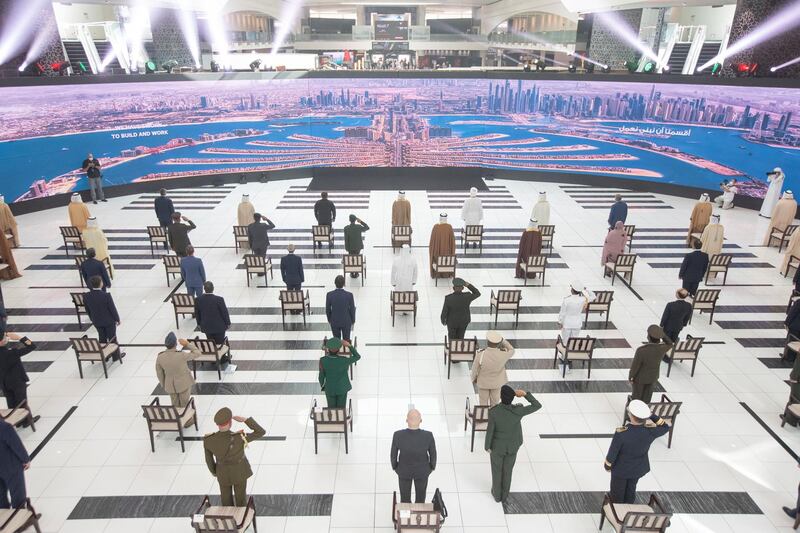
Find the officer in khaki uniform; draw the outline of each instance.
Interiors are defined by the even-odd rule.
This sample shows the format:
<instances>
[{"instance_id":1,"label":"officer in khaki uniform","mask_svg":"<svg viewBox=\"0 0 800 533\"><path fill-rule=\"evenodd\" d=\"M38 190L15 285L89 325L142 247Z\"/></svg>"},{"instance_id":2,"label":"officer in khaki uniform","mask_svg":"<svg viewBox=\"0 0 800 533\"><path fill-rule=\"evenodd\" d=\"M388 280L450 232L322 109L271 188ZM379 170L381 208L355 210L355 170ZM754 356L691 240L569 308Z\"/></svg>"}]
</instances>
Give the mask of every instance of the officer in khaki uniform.
<instances>
[{"instance_id":1,"label":"officer in khaki uniform","mask_svg":"<svg viewBox=\"0 0 800 533\"><path fill-rule=\"evenodd\" d=\"M666 335L661 327L657 325L649 325L647 332L648 342L638 348L635 353L629 375L629 380L632 385L632 399L650 403L655 385L658 381L661 361L664 356L673 346L672 340Z\"/></svg>"},{"instance_id":2,"label":"officer in khaki uniform","mask_svg":"<svg viewBox=\"0 0 800 533\"><path fill-rule=\"evenodd\" d=\"M471 378L478 388L480 405L495 405L500 403L500 389L508 380L505 366L507 361L514 355L514 347L496 331L488 331L486 335L488 347L478 353L471 370Z\"/></svg>"},{"instance_id":3,"label":"officer in khaki uniform","mask_svg":"<svg viewBox=\"0 0 800 533\"><path fill-rule=\"evenodd\" d=\"M233 506L235 493L235 506L240 507L245 507L247 502L246 487L247 479L253 475L249 462L245 454L245 450L249 443L264 436L267 432L252 418L233 416L230 408L222 408L214 415L214 421L220 431L203 436L206 463L211 473L217 478L220 487L222 506ZM253 431L247 434L242 430L235 432L231 431L232 420L245 424Z\"/></svg>"},{"instance_id":4,"label":"officer in khaki uniform","mask_svg":"<svg viewBox=\"0 0 800 533\"><path fill-rule=\"evenodd\" d=\"M361 357L355 348L346 340L333 337L326 344L326 354L320 359L318 380L322 389L326 395L328 408L346 408L347 394L352 388L348 374L350 365L358 361ZM350 347L350 357L339 356L338 353L342 346Z\"/></svg>"},{"instance_id":5,"label":"officer in khaki uniform","mask_svg":"<svg viewBox=\"0 0 800 533\"><path fill-rule=\"evenodd\" d=\"M509 385L503 385L500 393L501 403L490 408L485 443L485 449L490 452L492 479L492 494L496 502L505 502L509 496L513 469L516 459L518 450L523 443L521 424L522 417L537 411L542 407L530 392L520 390L514 391ZM524 397L528 401L529 405L512 404L514 397Z\"/></svg>"},{"instance_id":6,"label":"officer in khaki uniform","mask_svg":"<svg viewBox=\"0 0 800 533\"><path fill-rule=\"evenodd\" d=\"M177 407L186 407L191 397L191 390L195 381L186 363L199 357L201 353L197 347L185 339L177 339L175 333L170 332L165 339L164 343L167 350L160 352L156 360L156 372L160 386L170 395L172 406ZM186 427L193 423L189 420ZM189 352L182 351L185 347ZM182 348L176 348L179 343Z\"/></svg>"}]
</instances>

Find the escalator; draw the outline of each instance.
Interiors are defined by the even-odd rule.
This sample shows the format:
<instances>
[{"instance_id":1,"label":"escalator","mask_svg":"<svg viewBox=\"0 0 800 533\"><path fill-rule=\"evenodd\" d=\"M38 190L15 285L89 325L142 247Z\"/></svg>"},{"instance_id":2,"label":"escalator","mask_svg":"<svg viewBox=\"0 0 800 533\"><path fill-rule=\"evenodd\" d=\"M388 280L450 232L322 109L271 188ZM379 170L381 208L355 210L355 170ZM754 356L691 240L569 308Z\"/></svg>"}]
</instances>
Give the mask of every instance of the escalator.
<instances>
[{"instance_id":1,"label":"escalator","mask_svg":"<svg viewBox=\"0 0 800 533\"><path fill-rule=\"evenodd\" d=\"M689 51L691 47L691 43L685 43L681 42L679 43L675 43L673 47L672 52L667 63L669 67L669 74L681 74L687 59Z\"/></svg>"}]
</instances>

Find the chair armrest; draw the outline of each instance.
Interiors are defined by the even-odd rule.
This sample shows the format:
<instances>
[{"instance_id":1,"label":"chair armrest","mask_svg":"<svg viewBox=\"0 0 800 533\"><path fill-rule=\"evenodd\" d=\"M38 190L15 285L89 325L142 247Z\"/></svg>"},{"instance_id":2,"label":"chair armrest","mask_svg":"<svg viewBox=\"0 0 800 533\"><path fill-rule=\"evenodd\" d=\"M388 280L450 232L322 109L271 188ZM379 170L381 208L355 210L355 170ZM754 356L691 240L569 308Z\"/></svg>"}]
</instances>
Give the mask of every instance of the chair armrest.
<instances>
[{"instance_id":1,"label":"chair armrest","mask_svg":"<svg viewBox=\"0 0 800 533\"><path fill-rule=\"evenodd\" d=\"M651 508L654 503L657 506L661 512L665 514L668 514L668 512L656 494L651 494L650 501Z\"/></svg>"},{"instance_id":2,"label":"chair armrest","mask_svg":"<svg viewBox=\"0 0 800 533\"><path fill-rule=\"evenodd\" d=\"M197 509L195 513L196 514L201 514L204 509L209 507L210 503L208 495L205 495L200 505Z\"/></svg>"}]
</instances>

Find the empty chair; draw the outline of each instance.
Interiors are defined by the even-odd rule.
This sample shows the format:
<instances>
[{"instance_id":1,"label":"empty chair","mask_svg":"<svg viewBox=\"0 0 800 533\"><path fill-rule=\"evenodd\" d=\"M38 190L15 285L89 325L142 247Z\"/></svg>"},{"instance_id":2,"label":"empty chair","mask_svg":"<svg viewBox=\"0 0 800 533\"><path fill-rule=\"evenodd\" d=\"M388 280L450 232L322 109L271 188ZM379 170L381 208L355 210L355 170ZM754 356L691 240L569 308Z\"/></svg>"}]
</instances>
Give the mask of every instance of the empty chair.
<instances>
[{"instance_id":1,"label":"empty chair","mask_svg":"<svg viewBox=\"0 0 800 533\"><path fill-rule=\"evenodd\" d=\"M30 498L26 498L25 502L19 507L15 509L0 509L0 533L21 533L31 527L34 527L36 533L41 533L39 522L41 515L36 513L31 503Z\"/></svg>"},{"instance_id":2,"label":"empty chair","mask_svg":"<svg viewBox=\"0 0 800 533\"><path fill-rule=\"evenodd\" d=\"M315 454L318 453L318 435L321 433L334 434L344 434L345 450L349 454L348 435L348 428L351 433L353 429L352 399L349 399L347 408L337 408L319 407L316 400L313 401L311 409L310 417L314 425L314 436Z\"/></svg>"},{"instance_id":3,"label":"empty chair","mask_svg":"<svg viewBox=\"0 0 800 533\"><path fill-rule=\"evenodd\" d=\"M281 315L283 328L285 329L286 324L285 320L286 314L295 312L302 313L304 326L307 324L306 315L311 313L310 308L310 302L308 290L304 292L301 290L281 290L279 294L279 300L281 304Z\"/></svg>"},{"instance_id":4,"label":"empty chair","mask_svg":"<svg viewBox=\"0 0 800 533\"><path fill-rule=\"evenodd\" d=\"M27 400L23 400L18 405L13 408L7 409L0 409L0 418L10 425L15 426L20 423L27 422L35 433L36 429L35 426L35 422L39 417L34 417L28 404Z\"/></svg>"},{"instance_id":5,"label":"empty chair","mask_svg":"<svg viewBox=\"0 0 800 533\"><path fill-rule=\"evenodd\" d=\"M195 378L197 374L197 367L198 363L202 364L207 363L215 363L218 377L221 381L222 360L226 360L231 363L232 359L230 351L230 344L226 335L221 345L217 345L212 339L201 339L197 336L193 342L200 351L202 355L192 360L193 373Z\"/></svg>"},{"instance_id":6,"label":"empty chair","mask_svg":"<svg viewBox=\"0 0 800 533\"><path fill-rule=\"evenodd\" d=\"M469 246L472 245L479 248L482 253L482 246L484 229L484 225L467 225L461 234L464 251L466 252Z\"/></svg>"},{"instance_id":7,"label":"empty chair","mask_svg":"<svg viewBox=\"0 0 800 533\"><path fill-rule=\"evenodd\" d=\"M395 317L397 313L413 313L413 325L415 326L416 322L418 295L417 291L391 291L390 298L391 305L390 308L392 320L392 325L394 328L395 322Z\"/></svg>"},{"instance_id":8,"label":"empty chair","mask_svg":"<svg viewBox=\"0 0 800 533\"><path fill-rule=\"evenodd\" d=\"M670 524L671 514L667 512L656 495L651 494L648 504L621 504L612 502L609 494L605 494L601 508L601 515L600 530L607 519L617 533L629 532L634 533L663 533Z\"/></svg>"},{"instance_id":9,"label":"empty chair","mask_svg":"<svg viewBox=\"0 0 800 533\"><path fill-rule=\"evenodd\" d=\"M107 364L112 358L114 354L119 348L117 344L113 343L108 343L102 346L98 339L93 338L89 338L85 335L80 338L70 338L70 342L76 356L81 379L83 379L82 362L88 361L92 363L99 362L102 364L105 377L108 378ZM118 360L122 365L122 358Z\"/></svg>"},{"instance_id":10,"label":"empty chair","mask_svg":"<svg viewBox=\"0 0 800 533\"><path fill-rule=\"evenodd\" d=\"M364 256L361 254L347 254L342 257L343 275L347 276L349 274L359 274L361 277L361 284L364 285L364 280L366 276L366 262Z\"/></svg>"},{"instance_id":11,"label":"empty chair","mask_svg":"<svg viewBox=\"0 0 800 533\"><path fill-rule=\"evenodd\" d=\"M85 246L80 229L75 226L60 226L60 230L65 248L65 254L69 255L70 244L77 251L81 251L85 250Z\"/></svg>"},{"instance_id":12,"label":"empty chair","mask_svg":"<svg viewBox=\"0 0 800 533\"><path fill-rule=\"evenodd\" d=\"M249 239L247 231L247 226L233 225L233 230L235 251L238 255L240 249L249 249Z\"/></svg>"},{"instance_id":13,"label":"empty chair","mask_svg":"<svg viewBox=\"0 0 800 533\"><path fill-rule=\"evenodd\" d=\"M573 337L569 338L565 346L560 335L558 335L555 347L555 351L553 367L554 369L560 359L563 366L562 371L562 377L565 377L567 367L571 361L581 361L584 367L588 360L588 370L587 379L590 378L593 352L597 339L589 336L581 337Z\"/></svg>"},{"instance_id":14,"label":"empty chair","mask_svg":"<svg viewBox=\"0 0 800 533\"><path fill-rule=\"evenodd\" d=\"M700 313L706 312L710 313L709 318L709 324L713 323L712 322L715 309L721 290L719 289L698 289L692 302L692 316L697 309ZM689 323L693 322L690 315Z\"/></svg>"},{"instance_id":15,"label":"empty chair","mask_svg":"<svg viewBox=\"0 0 800 533\"><path fill-rule=\"evenodd\" d=\"M778 245L778 253L782 251L783 247L787 245L791 237L797 229L799 225L788 225L785 229L781 230L777 228L773 228L770 234L768 245L772 247L773 241L777 241Z\"/></svg>"},{"instance_id":16,"label":"empty chair","mask_svg":"<svg viewBox=\"0 0 800 533\"><path fill-rule=\"evenodd\" d=\"M249 287L251 277L256 276L263 276L265 281L265 286L267 286L267 274L269 274L270 279L274 279L271 258L254 254L245 254L244 259L244 263L246 275L247 286Z\"/></svg>"},{"instance_id":17,"label":"empty chair","mask_svg":"<svg viewBox=\"0 0 800 533\"><path fill-rule=\"evenodd\" d=\"M790 270L793 268L795 269L800 268L800 257L792 255L791 254L785 270L783 273L784 277L788 276Z\"/></svg>"},{"instance_id":18,"label":"empty chair","mask_svg":"<svg viewBox=\"0 0 800 533\"><path fill-rule=\"evenodd\" d=\"M632 279L635 263L637 258L637 254L619 254L614 262L606 262L604 269L604 277L611 276L612 286L615 280L618 275L622 275L623 280L630 284L632 283Z\"/></svg>"},{"instance_id":19,"label":"empty chair","mask_svg":"<svg viewBox=\"0 0 800 533\"><path fill-rule=\"evenodd\" d=\"M471 451L474 451L475 436L476 432L486 432L488 428L489 409L493 406L487 405L476 405L471 407L469 397L467 397L466 402L465 412L464 431L466 431L469 424L471 427Z\"/></svg>"},{"instance_id":20,"label":"empty chair","mask_svg":"<svg viewBox=\"0 0 800 533\"><path fill-rule=\"evenodd\" d=\"M500 311L511 311L515 316L514 328L518 326L520 304L522 297L522 290L498 290L497 295L492 289L490 297L490 316L494 310L495 319L494 322L495 327L497 326L498 316Z\"/></svg>"},{"instance_id":21,"label":"empty chair","mask_svg":"<svg viewBox=\"0 0 800 533\"><path fill-rule=\"evenodd\" d=\"M715 278L719 273L723 273L723 286L726 283L728 271L733 256L729 254L717 254L711 256L706 274L705 283L708 284L709 278L713 273Z\"/></svg>"},{"instance_id":22,"label":"empty chair","mask_svg":"<svg viewBox=\"0 0 800 533\"><path fill-rule=\"evenodd\" d=\"M538 228L541 234L542 242L542 250L547 249L548 255L553 252L553 247L555 227L554 225L539 225Z\"/></svg>"},{"instance_id":23,"label":"empty chair","mask_svg":"<svg viewBox=\"0 0 800 533\"><path fill-rule=\"evenodd\" d=\"M84 299L84 293L70 293L71 298L76 312L78 322L80 327L82 327L81 314L89 316L85 306Z\"/></svg>"},{"instance_id":24,"label":"empty chair","mask_svg":"<svg viewBox=\"0 0 800 533\"><path fill-rule=\"evenodd\" d=\"M78 255L74 257L74 258L78 272L81 286L85 286L85 282L82 274L80 268L84 262L88 259L86 255ZM114 279L113 273L113 269L110 262L109 258L106 257L101 260L107 272L110 279Z\"/></svg>"},{"instance_id":25,"label":"empty chair","mask_svg":"<svg viewBox=\"0 0 800 533\"><path fill-rule=\"evenodd\" d=\"M413 231L411 226L407 225L394 225L391 229L391 245L393 249L400 248L404 243L410 247L412 243L412 235Z\"/></svg>"},{"instance_id":26,"label":"empty chair","mask_svg":"<svg viewBox=\"0 0 800 533\"><path fill-rule=\"evenodd\" d=\"M148 429L151 445L151 451L155 452L154 441L154 433L164 431L178 433L182 451L185 452L184 435L184 425L193 420L196 431L198 429L195 402L194 398L190 398L186 406L181 408L170 405L161 405L159 398L155 398L150 404L142 406L143 412L148 425Z\"/></svg>"},{"instance_id":27,"label":"empty chair","mask_svg":"<svg viewBox=\"0 0 800 533\"><path fill-rule=\"evenodd\" d=\"M634 225L624 225L623 228L624 228L624 232L627 236L627 243L629 251L630 252L631 250L632 242L634 235L636 226Z\"/></svg>"},{"instance_id":28,"label":"empty chair","mask_svg":"<svg viewBox=\"0 0 800 533\"><path fill-rule=\"evenodd\" d=\"M440 490L437 488L430 503L408 503L398 502L397 492L393 492L392 522L397 533L407 532L416 533L439 533L448 515Z\"/></svg>"},{"instance_id":29,"label":"empty chair","mask_svg":"<svg viewBox=\"0 0 800 533\"><path fill-rule=\"evenodd\" d=\"M154 250L162 246L166 249L168 242L166 228L159 226L147 226L147 230L151 252L151 257L155 256Z\"/></svg>"},{"instance_id":30,"label":"empty chair","mask_svg":"<svg viewBox=\"0 0 800 533\"><path fill-rule=\"evenodd\" d=\"M328 244L329 250L332 250L333 246L332 230L330 225L314 225L312 228L312 240L315 251L317 246L322 247L322 244Z\"/></svg>"},{"instance_id":31,"label":"empty chair","mask_svg":"<svg viewBox=\"0 0 800 533\"><path fill-rule=\"evenodd\" d=\"M691 376L693 377L700 349L705 338L703 337L693 337L687 335L687 338L674 344L671 350L667 355L668 359L668 366L667 377L670 376L671 369L674 361L692 360Z\"/></svg>"},{"instance_id":32,"label":"empty chair","mask_svg":"<svg viewBox=\"0 0 800 533\"><path fill-rule=\"evenodd\" d=\"M519 264L524 273L524 284L526 286L531 275L540 275L541 285L544 287L547 264L547 257L544 255L533 255L528 257L527 261Z\"/></svg>"},{"instance_id":33,"label":"empty chair","mask_svg":"<svg viewBox=\"0 0 800 533\"><path fill-rule=\"evenodd\" d=\"M445 334L444 347L444 363L447 367L447 377L450 378L450 368L452 363L469 362L473 362L477 353L478 347L477 338L467 339L449 339Z\"/></svg>"},{"instance_id":34,"label":"empty chair","mask_svg":"<svg viewBox=\"0 0 800 533\"><path fill-rule=\"evenodd\" d=\"M177 278L181 278L180 259L177 255L163 255L163 264L164 264L168 288L170 285L170 277Z\"/></svg>"},{"instance_id":35,"label":"empty chair","mask_svg":"<svg viewBox=\"0 0 800 533\"><path fill-rule=\"evenodd\" d=\"M602 316L605 315L605 328L608 328L608 324L610 315L610 309L613 299L614 291L608 290L609 291L604 290L600 291L594 291L595 299L587 303L585 314L584 327L586 327L588 322L589 313L598 313Z\"/></svg>"},{"instance_id":36,"label":"empty chair","mask_svg":"<svg viewBox=\"0 0 800 533\"><path fill-rule=\"evenodd\" d=\"M653 401L648 404L652 414L656 415L661 418L670 425L668 441L668 448L671 448L671 444L677 416L678 416L682 402L674 402L669 399L666 394L662 394L660 401ZM631 401L630 394L627 399L626 405L623 416L623 424L629 420L629 414L627 408ZM649 426L653 426L653 422L646 419L645 424Z\"/></svg>"},{"instance_id":37,"label":"empty chair","mask_svg":"<svg viewBox=\"0 0 800 533\"><path fill-rule=\"evenodd\" d=\"M195 533L211 532L216 533L244 533L252 525L253 531L257 532L256 516L257 514L253 496L249 496L248 501L245 507L211 506L209 496L205 496L201 504L192 517L192 523ZM199 522L194 519L202 517Z\"/></svg>"},{"instance_id":38,"label":"empty chair","mask_svg":"<svg viewBox=\"0 0 800 533\"><path fill-rule=\"evenodd\" d=\"M450 255L448 256L439 256L435 258L432 266L435 276L435 285L438 286L438 279L441 277L456 277L456 270L457 260L455 255Z\"/></svg>"},{"instance_id":39,"label":"empty chair","mask_svg":"<svg viewBox=\"0 0 800 533\"><path fill-rule=\"evenodd\" d=\"M195 311L195 298L192 294L177 293L172 295L171 300L174 309L176 328L179 328L179 316L191 316L192 318L196 318Z\"/></svg>"}]
</instances>

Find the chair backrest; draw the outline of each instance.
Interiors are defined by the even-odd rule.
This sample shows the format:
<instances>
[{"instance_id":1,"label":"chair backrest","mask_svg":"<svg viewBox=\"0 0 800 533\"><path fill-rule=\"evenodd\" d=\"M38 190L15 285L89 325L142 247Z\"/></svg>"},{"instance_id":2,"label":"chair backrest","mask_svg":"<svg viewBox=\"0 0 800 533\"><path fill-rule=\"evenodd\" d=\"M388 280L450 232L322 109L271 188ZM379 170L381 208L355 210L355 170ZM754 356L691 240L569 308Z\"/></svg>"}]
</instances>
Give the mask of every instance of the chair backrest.
<instances>
[{"instance_id":1,"label":"chair backrest","mask_svg":"<svg viewBox=\"0 0 800 533\"><path fill-rule=\"evenodd\" d=\"M235 225L233 227L233 232L235 237L248 237L247 228L247 226L243 226Z\"/></svg>"},{"instance_id":2,"label":"chair backrest","mask_svg":"<svg viewBox=\"0 0 800 533\"><path fill-rule=\"evenodd\" d=\"M399 515L398 519L397 530L401 532L409 530L420 529L438 531L440 526L441 516L438 511L426 511L412 510L408 516Z\"/></svg>"},{"instance_id":3,"label":"chair backrest","mask_svg":"<svg viewBox=\"0 0 800 533\"><path fill-rule=\"evenodd\" d=\"M656 532L660 531L666 527L671 515L663 513L633 512L628 512L622 519L622 523L623 531L648 532Z\"/></svg>"},{"instance_id":4,"label":"chair backrest","mask_svg":"<svg viewBox=\"0 0 800 533\"><path fill-rule=\"evenodd\" d=\"M680 352L693 353L699 351L705 338L703 337L687 337L687 338L677 343L674 348L675 353L682 353Z\"/></svg>"},{"instance_id":5,"label":"chair backrest","mask_svg":"<svg viewBox=\"0 0 800 533\"><path fill-rule=\"evenodd\" d=\"M409 225L393 225L391 231L393 236L410 236L412 233L412 227Z\"/></svg>"},{"instance_id":6,"label":"chair backrest","mask_svg":"<svg viewBox=\"0 0 800 533\"><path fill-rule=\"evenodd\" d=\"M669 399L662 395L662 401L648 404L652 414L656 415L664 419L673 419L679 412L682 402L678 402L664 401L664 399L669 400Z\"/></svg>"},{"instance_id":7,"label":"chair backrest","mask_svg":"<svg viewBox=\"0 0 800 533\"><path fill-rule=\"evenodd\" d=\"M74 257L75 261L77 267L79 267L89 258L85 255L78 255Z\"/></svg>"},{"instance_id":8,"label":"chair backrest","mask_svg":"<svg viewBox=\"0 0 800 533\"><path fill-rule=\"evenodd\" d=\"M165 267L170 268L180 268L180 257L173 255L164 255L163 260Z\"/></svg>"},{"instance_id":9,"label":"chair backrest","mask_svg":"<svg viewBox=\"0 0 800 533\"><path fill-rule=\"evenodd\" d=\"M156 237L160 237L162 238L166 237L166 229L160 226L147 226L147 231L150 238Z\"/></svg>"},{"instance_id":10,"label":"chair backrest","mask_svg":"<svg viewBox=\"0 0 800 533\"><path fill-rule=\"evenodd\" d=\"M710 303L716 301L721 291L720 289L698 289L693 301L695 303Z\"/></svg>"},{"instance_id":11,"label":"chair backrest","mask_svg":"<svg viewBox=\"0 0 800 533\"><path fill-rule=\"evenodd\" d=\"M253 254L246 254L244 257L245 265L247 269L263 269L266 264L266 260L264 256Z\"/></svg>"},{"instance_id":12,"label":"chair backrest","mask_svg":"<svg viewBox=\"0 0 800 533\"><path fill-rule=\"evenodd\" d=\"M732 255L728 254L717 254L712 256L710 262L709 266L725 266L725 267L729 266L732 259Z\"/></svg>"},{"instance_id":13,"label":"chair backrest","mask_svg":"<svg viewBox=\"0 0 800 533\"><path fill-rule=\"evenodd\" d=\"M231 516L220 516L204 515L203 521L195 523L195 531L200 532L229 533L238 533L239 530L235 518Z\"/></svg>"},{"instance_id":14,"label":"chair backrest","mask_svg":"<svg viewBox=\"0 0 800 533\"><path fill-rule=\"evenodd\" d=\"M286 303L300 303L304 302L304 294L302 290L281 290L279 297L280 301Z\"/></svg>"},{"instance_id":15,"label":"chair backrest","mask_svg":"<svg viewBox=\"0 0 800 533\"><path fill-rule=\"evenodd\" d=\"M209 339L202 339L196 338L193 342L198 349L204 354L216 354L218 350L216 344L213 340Z\"/></svg>"},{"instance_id":16,"label":"chair backrest","mask_svg":"<svg viewBox=\"0 0 800 533\"><path fill-rule=\"evenodd\" d=\"M604 290L600 291L594 291L595 299L589 304L602 305L606 305L610 304L613 298L614 291L609 291Z\"/></svg>"},{"instance_id":17,"label":"chair backrest","mask_svg":"<svg viewBox=\"0 0 800 533\"><path fill-rule=\"evenodd\" d=\"M530 267L542 267L546 266L547 260L547 256L543 255L532 255L528 257L527 266ZM504 291L499 291L502 292Z\"/></svg>"},{"instance_id":18,"label":"chair backrest","mask_svg":"<svg viewBox=\"0 0 800 533\"><path fill-rule=\"evenodd\" d=\"M142 406L143 408L145 418L151 422L164 422L177 421L179 417L177 410L174 406L160 405L152 402L151 404Z\"/></svg>"},{"instance_id":19,"label":"chair backrest","mask_svg":"<svg viewBox=\"0 0 800 533\"><path fill-rule=\"evenodd\" d=\"M71 298L74 304L75 305L79 307L84 307L85 306L84 299L84 294L82 293L70 293Z\"/></svg>"},{"instance_id":20,"label":"chair backrest","mask_svg":"<svg viewBox=\"0 0 800 533\"><path fill-rule=\"evenodd\" d=\"M60 226L60 231L63 237L68 237L72 238L81 237L81 233L79 229L75 226Z\"/></svg>"},{"instance_id":21,"label":"chair backrest","mask_svg":"<svg viewBox=\"0 0 800 533\"><path fill-rule=\"evenodd\" d=\"M465 229L467 236L480 236L483 234L483 230L484 226L482 225L467 225Z\"/></svg>"},{"instance_id":22,"label":"chair backrest","mask_svg":"<svg viewBox=\"0 0 800 533\"><path fill-rule=\"evenodd\" d=\"M793 235L793 233L797 230L798 226L799 225L788 225L785 229L784 233L786 237Z\"/></svg>"},{"instance_id":23,"label":"chair backrest","mask_svg":"<svg viewBox=\"0 0 800 533\"><path fill-rule=\"evenodd\" d=\"M418 295L417 291L392 291L392 302L396 304L412 304L416 302L418 298Z\"/></svg>"},{"instance_id":24,"label":"chair backrest","mask_svg":"<svg viewBox=\"0 0 800 533\"><path fill-rule=\"evenodd\" d=\"M340 423L344 424L348 419L346 408L332 408L324 407L320 408L315 406L312 410L312 415L315 423Z\"/></svg>"},{"instance_id":25,"label":"chair backrest","mask_svg":"<svg viewBox=\"0 0 800 533\"><path fill-rule=\"evenodd\" d=\"M312 234L315 236L326 236L324 237L330 236L331 227L326 225L313 225L312 228Z\"/></svg>"},{"instance_id":26,"label":"chair backrest","mask_svg":"<svg viewBox=\"0 0 800 533\"><path fill-rule=\"evenodd\" d=\"M359 267L363 266L363 262L364 258L362 254L348 254L343 256L343 265L346 267Z\"/></svg>"},{"instance_id":27,"label":"chair backrest","mask_svg":"<svg viewBox=\"0 0 800 533\"><path fill-rule=\"evenodd\" d=\"M473 338L474 339L449 339L448 344L448 348L451 354L466 354L475 353L477 350L477 339Z\"/></svg>"},{"instance_id":28,"label":"chair backrest","mask_svg":"<svg viewBox=\"0 0 800 533\"><path fill-rule=\"evenodd\" d=\"M624 230L625 234L628 236L629 240L633 235L635 231L636 226L634 225L624 225Z\"/></svg>"},{"instance_id":29,"label":"chair backrest","mask_svg":"<svg viewBox=\"0 0 800 533\"><path fill-rule=\"evenodd\" d=\"M488 422L489 414L489 410L492 406L484 405L474 405L472 413L472 418L475 423Z\"/></svg>"},{"instance_id":30,"label":"chair backrest","mask_svg":"<svg viewBox=\"0 0 800 533\"><path fill-rule=\"evenodd\" d=\"M624 266L622 267L634 266L637 256L636 254L621 254L617 256L615 263L616 266Z\"/></svg>"},{"instance_id":31,"label":"chair backrest","mask_svg":"<svg viewBox=\"0 0 800 533\"><path fill-rule=\"evenodd\" d=\"M553 225L539 225L538 228L543 238L548 237L552 237L554 234L555 226Z\"/></svg>"},{"instance_id":32,"label":"chair backrest","mask_svg":"<svg viewBox=\"0 0 800 533\"><path fill-rule=\"evenodd\" d=\"M101 346L99 340L94 338L83 337L81 338L71 338L70 341L72 345L76 352L81 353L97 353L101 352Z\"/></svg>"},{"instance_id":33,"label":"chair backrest","mask_svg":"<svg viewBox=\"0 0 800 533\"><path fill-rule=\"evenodd\" d=\"M177 293L172 295L172 302L175 307L194 307L195 303L195 298L193 295L182 293Z\"/></svg>"},{"instance_id":34,"label":"chair backrest","mask_svg":"<svg viewBox=\"0 0 800 533\"><path fill-rule=\"evenodd\" d=\"M521 302L521 290L498 290L497 297L497 302L500 304L513 304Z\"/></svg>"},{"instance_id":35,"label":"chair backrest","mask_svg":"<svg viewBox=\"0 0 800 533\"><path fill-rule=\"evenodd\" d=\"M590 337L571 337L567 342L566 347L569 352L573 352L586 353L593 351L594 346L596 342L596 338Z\"/></svg>"},{"instance_id":36,"label":"chair backrest","mask_svg":"<svg viewBox=\"0 0 800 533\"><path fill-rule=\"evenodd\" d=\"M445 255L443 256L437 256L434 261L440 267L454 267L456 264L456 255Z\"/></svg>"}]
</instances>

